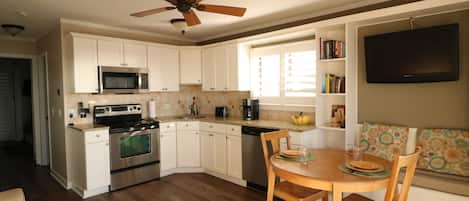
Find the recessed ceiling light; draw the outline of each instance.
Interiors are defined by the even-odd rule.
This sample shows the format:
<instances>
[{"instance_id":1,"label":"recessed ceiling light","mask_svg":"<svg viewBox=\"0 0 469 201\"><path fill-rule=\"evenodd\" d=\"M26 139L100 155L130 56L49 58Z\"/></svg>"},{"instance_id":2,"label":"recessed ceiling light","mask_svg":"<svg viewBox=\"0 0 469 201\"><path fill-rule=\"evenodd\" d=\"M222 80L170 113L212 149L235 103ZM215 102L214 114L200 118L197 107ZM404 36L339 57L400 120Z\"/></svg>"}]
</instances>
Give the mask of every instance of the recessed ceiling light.
<instances>
[{"instance_id":1,"label":"recessed ceiling light","mask_svg":"<svg viewBox=\"0 0 469 201\"><path fill-rule=\"evenodd\" d=\"M28 15L26 11L22 11L19 10L15 12L20 16L26 17Z\"/></svg>"}]
</instances>

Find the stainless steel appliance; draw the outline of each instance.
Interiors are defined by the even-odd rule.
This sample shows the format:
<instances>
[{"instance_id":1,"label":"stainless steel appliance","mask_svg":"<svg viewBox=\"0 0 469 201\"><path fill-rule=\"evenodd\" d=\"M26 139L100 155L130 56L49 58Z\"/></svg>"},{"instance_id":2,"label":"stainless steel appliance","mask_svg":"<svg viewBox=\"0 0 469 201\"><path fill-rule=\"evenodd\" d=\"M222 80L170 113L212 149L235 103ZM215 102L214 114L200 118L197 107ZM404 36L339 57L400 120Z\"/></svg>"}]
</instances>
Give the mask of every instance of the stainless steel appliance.
<instances>
[{"instance_id":1,"label":"stainless steel appliance","mask_svg":"<svg viewBox=\"0 0 469 201\"><path fill-rule=\"evenodd\" d=\"M258 120L259 118L259 100L255 99L243 99L242 105L243 113L243 119L246 120Z\"/></svg>"},{"instance_id":2,"label":"stainless steel appliance","mask_svg":"<svg viewBox=\"0 0 469 201\"><path fill-rule=\"evenodd\" d=\"M98 72L99 84L100 90L99 88L100 93L137 93L148 92L148 70L144 68L132 68L114 67L98 66Z\"/></svg>"},{"instance_id":3,"label":"stainless steel appliance","mask_svg":"<svg viewBox=\"0 0 469 201\"><path fill-rule=\"evenodd\" d=\"M228 112L228 107L224 106L219 107L219 106L215 108L215 116L217 117L221 117L225 118L228 117L229 113Z\"/></svg>"},{"instance_id":4,"label":"stainless steel appliance","mask_svg":"<svg viewBox=\"0 0 469 201\"><path fill-rule=\"evenodd\" d=\"M253 127L247 126L242 126L242 153L243 179L247 181L247 187L265 191L267 187L267 177L261 140L260 135L267 132L277 131L280 129L266 128Z\"/></svg>"},{"instance_id":5,"label":"stainless steel appliance","mask_svg":"<svg viewBox=\"0 0 469 201\"><path fill-rule=\"evenodd\" d=\"M111 175L111 190L115 190L140 183L155 179L160 177L160 161L159 138L159 122L152 120L142 120L141 104L127 104L123 105L94 106L94 123L104 125L110 126L110 153Z\"/></svg>"}]
</instances>

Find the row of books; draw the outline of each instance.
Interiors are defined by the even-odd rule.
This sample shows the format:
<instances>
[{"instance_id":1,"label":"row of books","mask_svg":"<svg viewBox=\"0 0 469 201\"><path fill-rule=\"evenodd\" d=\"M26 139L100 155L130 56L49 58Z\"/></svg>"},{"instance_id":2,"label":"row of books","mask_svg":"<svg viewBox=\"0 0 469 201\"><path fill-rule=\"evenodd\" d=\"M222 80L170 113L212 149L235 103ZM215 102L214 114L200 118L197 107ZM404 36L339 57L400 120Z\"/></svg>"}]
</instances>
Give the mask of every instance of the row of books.
<instances>
[{"instance_id":1,"label":"row of books","mask_svg":"<svg viewBox=\"0 0 469 201\"><path fill-rule=\"evenodd\" d=\"M325 73L321 76L323 76L322 81L322 93L345 93L345 77L327 73Z\"/></svg>"},{"instance_id":2,"label":"row of books","mask_svg":"<svg viewBox=\"0 0 469 201\"><path fill-rule=\"evenodd\" d=\"M345 47L345 42L337 40L327 40L323 38L320 38L320 59L328 59L341 58L345 58L345 52L346 54Z\"/></svg>"}]
</instances>

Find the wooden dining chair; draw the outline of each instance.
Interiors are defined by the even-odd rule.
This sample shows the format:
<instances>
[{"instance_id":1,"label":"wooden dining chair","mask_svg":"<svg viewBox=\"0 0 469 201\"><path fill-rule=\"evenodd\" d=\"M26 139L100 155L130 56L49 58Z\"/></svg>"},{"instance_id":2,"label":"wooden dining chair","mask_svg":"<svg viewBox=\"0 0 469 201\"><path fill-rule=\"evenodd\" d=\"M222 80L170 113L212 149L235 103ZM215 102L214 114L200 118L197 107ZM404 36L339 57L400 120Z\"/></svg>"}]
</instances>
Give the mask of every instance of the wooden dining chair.
<instances>
[{"instance_id":1,"label":"wooden dining chair","mask_svg":"<svg viewBox=\"0 0 469 201\"><path fill-rule=\"evenodd\" d=\"M415 171L417 165L418 159L422 151L421 147L417 147L415 153L403 156L398 154L398 150L394 156L393 168L392 166L391 174L387 188L385 196L384 201L407 201L408 195ZM343 201L374 201L372 200L357 194L352 194L343 199ZM404 178L399 193L398 185L399 175L401 168L406 168Z\"/></svg>"},{"instance_id":2,"label":"wooden dining chair","mask_svg":"<svg viewBox=\"0 0 469 201\"><path fill-rule=\"evenodd\" d=\"M278 183L274 184L274 196L282 199L286 201L315 201L322 198L322 201L328 201L328 193L324 191L303 187L286 181L281 181ZM270 157L271 156L280 152L280 143L281 139L286 139L287 149L291 149L289 134L287 130L274 131L276 132L263 133L261 136L262 146L263 146L264 158L267 171L269 173L271 168ZM270 143L272 150L271 154L269 151L268 143Z\"/></svg>"}]
</instances>

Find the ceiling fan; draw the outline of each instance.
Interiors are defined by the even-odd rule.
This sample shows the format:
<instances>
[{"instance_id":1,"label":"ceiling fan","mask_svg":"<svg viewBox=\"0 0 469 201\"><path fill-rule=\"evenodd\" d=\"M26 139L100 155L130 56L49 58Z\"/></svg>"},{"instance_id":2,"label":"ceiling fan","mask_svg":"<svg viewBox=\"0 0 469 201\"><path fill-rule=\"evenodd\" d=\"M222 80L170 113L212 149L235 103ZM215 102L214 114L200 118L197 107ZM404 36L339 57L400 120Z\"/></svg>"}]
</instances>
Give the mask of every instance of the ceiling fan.
<instances>
[{"instance_id":1,"label":"ceiling fan","mask_svg":"<svg viewBox=\"0 0 469 201\"><path fill-rule=\"evenodd\" d=\"M246 11L246 8L234 7L228 6L224 6L208 4L198 4L203 0L165 0L175 6L171 6L153 9L147 10L140 12L130 14L130 16L139 17L144 17L150 15L156 14L167 11L176 9L183 14L185 20L188 26L192 26L196 25L201 24L200 20L192 8L193 8L199 11L215 13L235 16L242 17Z\"/></svg>"}]
</instances>

